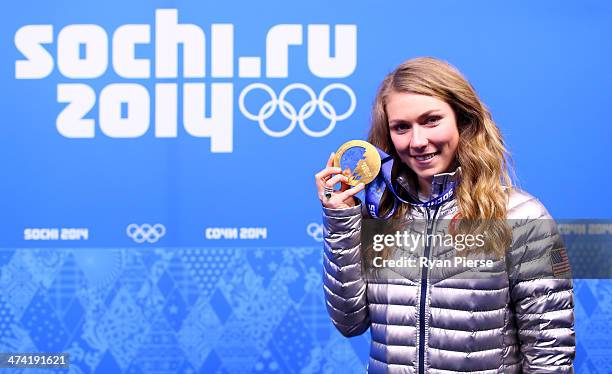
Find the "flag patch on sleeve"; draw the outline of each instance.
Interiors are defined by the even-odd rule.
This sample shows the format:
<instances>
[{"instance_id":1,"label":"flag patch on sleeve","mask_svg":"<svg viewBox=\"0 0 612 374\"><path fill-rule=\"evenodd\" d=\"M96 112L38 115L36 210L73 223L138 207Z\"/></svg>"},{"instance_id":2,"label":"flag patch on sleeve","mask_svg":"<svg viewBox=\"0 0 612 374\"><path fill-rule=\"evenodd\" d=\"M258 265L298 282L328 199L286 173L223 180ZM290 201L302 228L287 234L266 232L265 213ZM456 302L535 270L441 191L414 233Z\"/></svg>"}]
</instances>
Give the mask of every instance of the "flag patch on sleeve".
<instances>
[{"instance_id":1,"label":"flag patch on sleeve","mask_svg":"<svg viewBox=\"0 0 612 374\"><path fill-rule=\"evenodd\" d=\"M565 248L561 248L557 249L553 249L551 252L551 259L553 275L557 277L558 276L566 276L570 274L570 267L569 260Z\"/></svg>"}]
</instances>

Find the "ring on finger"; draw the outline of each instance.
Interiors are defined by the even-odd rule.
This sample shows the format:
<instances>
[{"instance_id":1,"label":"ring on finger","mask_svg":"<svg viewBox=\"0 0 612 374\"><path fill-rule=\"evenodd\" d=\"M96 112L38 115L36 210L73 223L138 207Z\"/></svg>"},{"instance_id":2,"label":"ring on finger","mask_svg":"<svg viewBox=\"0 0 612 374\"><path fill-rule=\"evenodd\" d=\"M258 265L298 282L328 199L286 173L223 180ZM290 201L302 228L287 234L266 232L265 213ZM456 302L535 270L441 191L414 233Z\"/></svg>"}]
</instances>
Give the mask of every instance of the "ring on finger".
<instances>
[{"instance_id":1,"label":"ring on finger","mask_svg":"<svg viewBox=\"0 0 612 374\"><path fill-rule=\"evenodd\" d=\"M327 199L330 199L334 191L334 189L326 186L324 186L324 194Z\"/></svg>"}]
</instances>

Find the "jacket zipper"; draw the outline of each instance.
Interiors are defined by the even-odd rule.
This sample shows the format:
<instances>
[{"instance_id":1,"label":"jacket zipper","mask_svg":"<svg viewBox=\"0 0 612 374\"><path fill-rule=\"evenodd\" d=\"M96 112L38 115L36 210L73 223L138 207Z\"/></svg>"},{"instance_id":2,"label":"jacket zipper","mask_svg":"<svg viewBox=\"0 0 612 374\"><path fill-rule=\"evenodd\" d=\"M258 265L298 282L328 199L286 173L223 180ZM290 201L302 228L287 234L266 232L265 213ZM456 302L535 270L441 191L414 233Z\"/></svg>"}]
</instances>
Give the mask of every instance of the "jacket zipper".
<instances>
[{"instance_id":1,"label":"jacket zipper","mask_svg":"<svg viewBox=\"0 0 612 374\"><path fill-rule=\"evenodd\" d=\"M428 266L425 266L422 271L421 280L419 311L419 363L418 361L419 374L425 374L424 366L425 354L424 350L425 348L425 311L428 281ZM430 242L428 239L431 235L436 217L440 206L437 206L434 211L431 221L429 219L429 208L425 208L427 217L427 233L424 252L424 257L429 260L430 254Z\"/></svg>"}]
</instances>

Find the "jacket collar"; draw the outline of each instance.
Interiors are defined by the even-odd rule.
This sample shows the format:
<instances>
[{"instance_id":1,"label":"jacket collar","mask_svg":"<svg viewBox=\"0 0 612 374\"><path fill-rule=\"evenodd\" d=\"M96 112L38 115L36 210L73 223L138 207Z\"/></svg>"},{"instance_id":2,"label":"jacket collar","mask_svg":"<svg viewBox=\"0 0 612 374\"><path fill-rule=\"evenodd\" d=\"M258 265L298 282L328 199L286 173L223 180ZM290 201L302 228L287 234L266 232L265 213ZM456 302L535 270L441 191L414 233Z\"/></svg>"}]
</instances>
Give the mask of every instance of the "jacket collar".
<instances>
[{"instance_id":1,"label":"jacket collar","mask_svg":"<svg viewBox=\"0 0 612 374\"><path fill-rule=\"evenodd\" d=\"M432 182L432 187L431 189L432 193L428 200L435 199L445 191L452 182L458 183L460 181L461 167L457 167L453 172L442 173L434 175ZM405 190L409 197L415 201L421 201L418 196L418 186L414 175L404 168L400 168L396 180L399 185Z\"/></svg>"}]
</instances>

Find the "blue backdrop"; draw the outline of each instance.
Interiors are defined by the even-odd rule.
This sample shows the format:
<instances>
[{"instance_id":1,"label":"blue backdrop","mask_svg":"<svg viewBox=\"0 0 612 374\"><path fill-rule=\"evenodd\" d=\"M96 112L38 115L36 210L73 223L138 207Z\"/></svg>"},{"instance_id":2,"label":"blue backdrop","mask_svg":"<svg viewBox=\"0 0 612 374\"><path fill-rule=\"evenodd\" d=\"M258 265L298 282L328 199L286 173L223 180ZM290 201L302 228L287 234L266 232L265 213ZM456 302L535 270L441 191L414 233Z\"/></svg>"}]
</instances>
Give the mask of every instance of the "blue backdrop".
<instances>
[{"instance_id":1,"label":"blue backdrop","mask_svg":"<svg viewBox=\"0 0 612 374\"><path fill-rule=\"evenodd\" d=\"M489 2L485 1L387 2L377 5L364 1L251 2L133 1L26 1L6 3L0 18L1 109L0 144L2 175L0 186L0 352L68 351L73 372L359 372L364 370L369 348L369 334L347 340L335 331L327 316L322 296L320 207L312 178L332 151L349 139L365 139L373 97L383 76L405 59L426 55L445 59L458 67L473 84L501 129L515 161L519 185L540 199L555 218L609 219L612 205L604 194L610 183L610 114L612 7L608 1ZM576 280L577 351L576 366L578 373L606 373L612 371L612 351L605 343L610 332L612 285L609 280Z\"/></svg>"}]
</instances>

